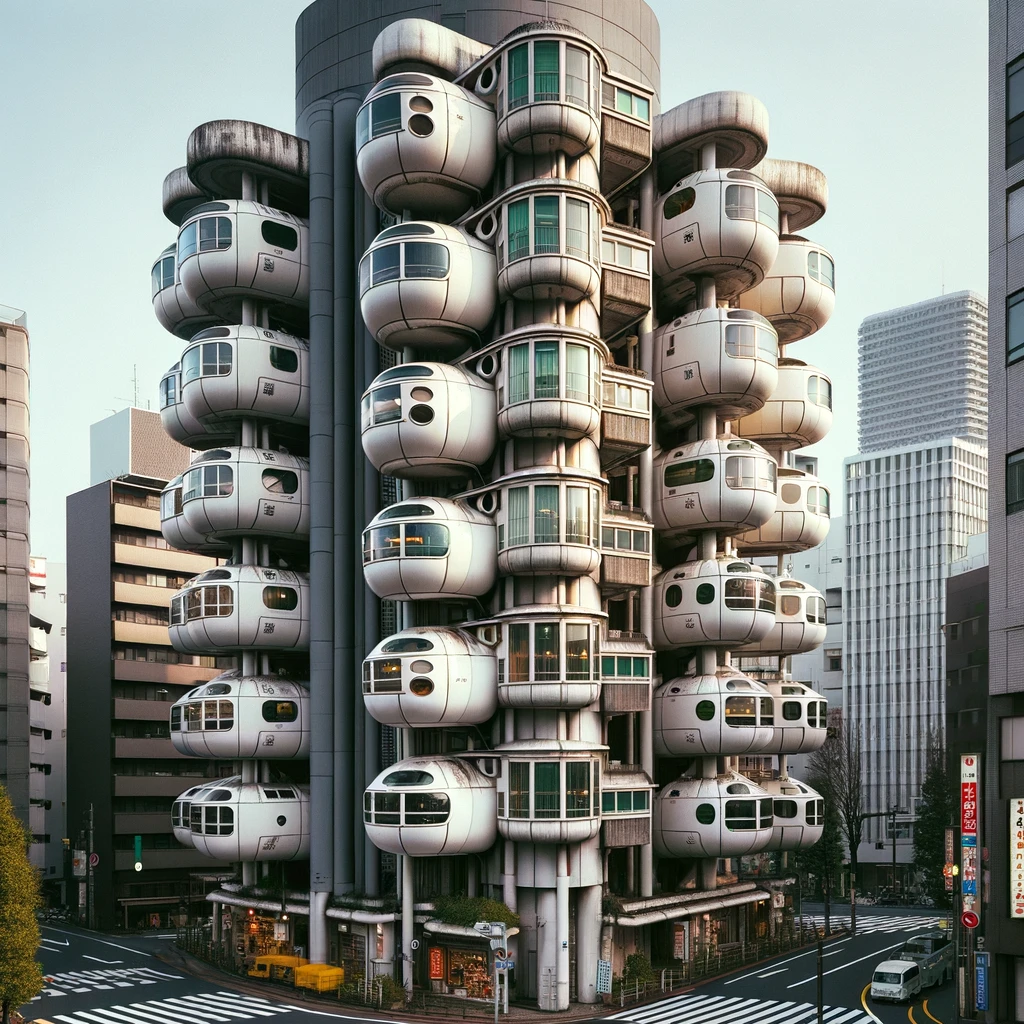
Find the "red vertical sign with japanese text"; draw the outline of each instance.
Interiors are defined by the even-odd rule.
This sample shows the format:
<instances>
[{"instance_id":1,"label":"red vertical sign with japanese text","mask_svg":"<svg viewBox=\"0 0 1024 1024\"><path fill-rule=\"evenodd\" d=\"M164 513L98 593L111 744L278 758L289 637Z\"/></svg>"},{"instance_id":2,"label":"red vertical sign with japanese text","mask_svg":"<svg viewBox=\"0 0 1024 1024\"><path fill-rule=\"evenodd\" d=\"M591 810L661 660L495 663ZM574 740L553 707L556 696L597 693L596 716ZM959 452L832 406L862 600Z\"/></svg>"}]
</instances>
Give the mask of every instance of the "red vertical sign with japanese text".
<instances>
[{"instance_id":1,"label":"red vertical sign with japanese text","mask_svg":"<svg viewBox=\"0 0 1024 1024\"><path fill-rule=\"evenodd\" d=\"M960 803L961 827L961 906L963 911L972 911L980 916L981 904L979 897L979 819L980 797L980 757L974 753L961 756L961 799Z\"/></svg>"}]
</instances>

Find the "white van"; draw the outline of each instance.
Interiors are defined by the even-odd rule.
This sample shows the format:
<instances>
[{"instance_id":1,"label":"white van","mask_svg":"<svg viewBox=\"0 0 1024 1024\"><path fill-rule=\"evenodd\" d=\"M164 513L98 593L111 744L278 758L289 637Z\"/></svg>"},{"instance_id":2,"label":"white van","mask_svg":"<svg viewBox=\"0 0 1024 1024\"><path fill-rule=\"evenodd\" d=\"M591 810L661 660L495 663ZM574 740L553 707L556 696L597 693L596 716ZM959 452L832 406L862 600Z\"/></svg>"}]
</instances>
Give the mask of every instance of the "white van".
<instances>
[{"instance_id":1,"label":"white van","mask_svg":"<svg viewBox=\"0 0 1024 1024\"><path fill-rule=\"evenodd\" d=\"M872 1000L900 1002L907 1001L922 991L921 971L916 963L899 960L887 960L877 966L872 977L870 992Z\"/></svg>"},{"instance_id":2,"label":"white van","mask_svg":"<svg viewBox=\"0 0 1024 1024\"><path fill-rule=\"evenodd\" d=\"M936 930L927 932L911 937L898 952L897 959L917 963L921 971L922 988L928 988L953 978L953 945L944 932Z\"/></svg>"}]
</instances>

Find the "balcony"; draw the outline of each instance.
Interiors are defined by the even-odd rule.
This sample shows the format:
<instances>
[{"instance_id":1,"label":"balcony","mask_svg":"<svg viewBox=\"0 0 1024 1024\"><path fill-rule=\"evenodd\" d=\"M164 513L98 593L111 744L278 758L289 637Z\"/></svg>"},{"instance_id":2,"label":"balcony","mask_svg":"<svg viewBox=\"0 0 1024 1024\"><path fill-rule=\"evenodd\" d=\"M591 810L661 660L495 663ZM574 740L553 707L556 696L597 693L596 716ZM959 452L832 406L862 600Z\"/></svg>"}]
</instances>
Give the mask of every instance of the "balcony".
<instances>
[{"instance_id":1,"label":"balcony","mask_svg":"<svg viewBox=\"0 0 1024 1024\"><path fill-rule=\"evenodd\" d=\"M601 694L602 711L607 715L613 715L631 712L649 711L651 707L651 688L650 679L643 680L625 681L603 680Z\"/></svg>"},{"instance_id":2,"label":"balcony","mask_svg":"<svg viewBox=\"0 0 1024 1024\"><path fill-rule=\"evenodd\" d=\"M652 93L645 86L626 79L618 80L606 73L602 85L601 132L601 189L606 194L611 193L639 174L652 162L651 101Z\"/></svg>"},{"instance_id":3,"label":"balcony","mask_svg":"<svg viewBox=\"0 0 1024 1024\"><path fill-rule=\"evenodd\" d=\"M114 796L131 796L176 797L191 786L195 786L214 780L198 775L194 776L174 775L146 776L134 775L114 775Z\"/></svg>"},{"instance_id":4,"label":"balcony","mask_svg":"<svg viewBox=\"0 0 1024 1024\"><path fill-rule=\"evenodd\" d=\"M162 586L152 586L115 582L113 592L114 602L155 607L168 607L172 596L175 592L174 588Z\"/></svg>"},{"instance_id":5,"label":"balcony","mask_svg":"<svg viewBox=\"0 0 1024 1024\"><path fill-rule=\"evenodd\" d=\"M649 844L651 840L651 819L652 785L642 766L611 761L606 767L602 787L602 844L609 847L624 847Z\"/></svg>"},{"instance_id":6,"label":"balcony","mask_svg":"<svg viewBox=\"0 0 1024 1024\"><path fill-rule=\"evenodd\" d=\"M143 813L114 813L114 834L159 834L171 832L171 816L169 808L167 812Z\"/></svg>"},{"instance_id":7,"label":"balcony","mask_svg":"<svg viewBox=\"0 0 1024 1024\"><path fill-rule=\"evenodd\" d=\"M169 710L173 701L142 700L115 698L113 702L113 714L115 719L122 720L147 721L157 721L166 722L169 718Z\"/></svg>"},{"instance_id":8,"label":"balcony","mask_svg":"<svg viewBox=\"0 0 1024 1024\"><path fill-rule=\"evenodd\" d=\"M134 527L159 532L160 526L160 519L159 508L151 508L118 502L115 501L113 505L114 512L113 517L114 524Z\"/></svg>"},{"instance_id":9,"label":"balcony","mask_svg":"<svg viewBox=\"0 0 1024 1024\"><path fill-rule=\"evenodd\" d=\"M136 738L118 737L114 739L114 757L121 759L183 759L183 755L179 754L173 746L169 737Z\"/></svg>"},{"instance_id":10,"label":"balcony","mask_svg":"<svg viewBox=\"0 0 1024 1024\"><path fill-rule=\"evenodd\" d=\"M642 372L621 366L608 364L604 369L602 379L601 456L603 469L633 457L651 445L651 394L653 385Z\"/></svg>"},{"instance_id":11,"label":"balcony","mask_svg":"<svg viewBox=\"0 0 1024 1024\"><path fill-rule=\"evenodd\" d=\"M49 658L42 658L44 659L31 660L29 664L29 677L30 687L33 691L45 693L51 693Z\"/></svg>"},{"instance_id":12,"label":"balcony","mask_svg":"<svg viewBox=\"0 0 1024 1024\"><path fill-rule=\"evenodd\" d=\"M122 543L113 543L113 561L119 564L166 570L172 570L196 574L216 566L217 560L210 557L177 550Z\"/></svg>"},{"instance_id":13,"label":"balcony","mask_svg":"<svg viewBox=\"0 0 1024 1024\"><path fill-rule=\"evenodd\" d=\"M602 302L601 323L602 337L611 338L643 318L651 308L652 301L650 268L653 243L649 236L638 230L617 223L606 226L602 233Z\"/></svg>"},{"instance_id":14,"label":"balcony","mask_svg":"<svg viewBox=\"0 0 1024 1024\"><path fill-rule=\"evenodd\" d=\"M114 680L165 683L177 685L195 686L210 680L224 669L184 664L172 664L161 662L114 660L113 665L113 676Z\"/></svg>"},{"instance_id":15,"label":"balcony","mask_svg":"<svg viewBox=\"0 0 1024 1024\"><path fill-rule=\"evenodd\" d=\"M616 502L610 502L606 504L602 520L601 546L602 558L600 579L602 590L614 593L649 586L651 577L651 544L652 526L648 517L640 509L633 509Z\"/></svg>"},{"instance_id":16,"label":"balcony","mask_svg":"<svg viewBox=\"0 0 1024 1024\"><path fill-rule=\"evenodd\" d=\"M121 642L144 645L170 646L167 625L160 625L120 621L114 620L113 625L113 640Z\"/></svg>"}]
</instances>

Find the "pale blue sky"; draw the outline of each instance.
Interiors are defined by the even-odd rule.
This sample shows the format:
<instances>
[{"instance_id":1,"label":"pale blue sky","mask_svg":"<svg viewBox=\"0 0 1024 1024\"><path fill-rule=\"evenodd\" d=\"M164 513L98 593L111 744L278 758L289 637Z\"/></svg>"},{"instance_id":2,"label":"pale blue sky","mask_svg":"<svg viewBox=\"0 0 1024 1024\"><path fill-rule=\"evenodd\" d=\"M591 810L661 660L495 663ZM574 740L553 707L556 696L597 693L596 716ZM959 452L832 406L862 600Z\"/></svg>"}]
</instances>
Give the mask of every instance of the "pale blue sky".
<instances>
[{"instance_id":1,"label":"pale blue sky","mask_svg":"<svg viewBox=\"0 0 1024 1024\"><path fill-rule=\"evenodd\" d=\"M88 485L88 427L133 398L133 366L138 367L140 404L156 404L159 376L179 357L182 345L161 329L151 312L149 278L151 263L176 234L160 211L160 188L165 173L184 162L185 141L196 124L222 117L249 119L287 130L294 129L294 22L307 0L87 0L0 0L0 302L28 310L32 344L32 549L37 554L63 558L65 495ZM765 102L771 117L770 155L814 163L830 178L831 211L806 234L832 250L837 266L837 311L826 329L795 347L793 354L826 369L835 383L836 426L817 450L838 507L841 459L856 451L856 330L865 315L941 292L987 288L987 11L981 0L858 0L841 4L804 0L732 0L728 3L650 0L662 26L662 107L720 88L749 91Z\"/></svg>"}]
</instances>

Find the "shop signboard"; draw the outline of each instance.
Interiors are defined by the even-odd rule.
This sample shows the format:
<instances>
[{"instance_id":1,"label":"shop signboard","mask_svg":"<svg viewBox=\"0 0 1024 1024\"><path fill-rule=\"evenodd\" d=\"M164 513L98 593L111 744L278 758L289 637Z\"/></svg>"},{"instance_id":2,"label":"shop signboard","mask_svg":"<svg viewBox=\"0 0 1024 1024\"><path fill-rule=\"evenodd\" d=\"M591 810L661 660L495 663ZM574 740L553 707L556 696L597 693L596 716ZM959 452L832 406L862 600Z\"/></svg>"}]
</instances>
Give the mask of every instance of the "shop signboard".
<instances>
[{"instance_id":1,"label":"shop signboard","mask_svg":"<svg viewBox=\"0 0 1024 1024\"><path fill-rule=\"evenodd\" d=\"M597 994L611 994L612 990L612 965L610 961L604 960L598 960L597 983Z\"/></svg>"},{"instance_id":2,"label":"shop signboard","mask_svg":"<svg viewBox=\"0 0 1024 1024\"><path fill-rule=\"evenodd\" d=\"M961 756L961 789L960 812L961 836L961 904L964 911L980 914L981 904L978 898L978 859L980 790L980 757L974 753Z\"/></svg>"},{"instance_id":3,"label":"shop signboard","mask_svg":"<svg viewBox=\"0 0 1024 1024\"><path fill-rule=\"evenodd\" d=\"M684 961L689 960L689 921L684 921L675 923L673 933L674 959Z\"/></svg>"},{"instance_id":4,"label":"shop signboard","mask_svg":"<svg viewBox=\"0 0 1024 1024\"><path fill-rule=\"evenodd\" d=\"M980 951L975 954L976 992L976 1009L983 1011L989 1008L988 982L989 964L989 953Z\"/></svg>"},{"instance_id":5,"label":"shop signboard","mask_svg":"<svg viewBox=\"0 0 1024 1024\"><path fill-rule=\"evenodd\" d=\"M85 878L87 873L87 856L85 851L81 850L74 850L72 857L72 873L74 878Z\"/></svg>"},{"instance_id":6,"label":"shop signboard","mask_svg":"<svg viewBox=\"0 0 1024 1024\"><path fill-rule=\"evenodd\" d=\"M953 868L955 860L954 842L955 840L955 831L952 827L945 830L945 852L944 877L945 891L952 892L954 887Z\"/></svg>"},{"instance_id":7,"label":"shop signboard","mask_svg":"<svg viewBox=\"0 0 1024 1024\"><path fill-rule=\"evenodd\" d=\"M1010 835L1009 839L1010 865L1010 919L1024 920L1024 796L1010 799Z\"/></svg>"},{"instance_id":8,"label":"shop signboard","mask_svg":"<svg viewBox=\"0 0 1024 1024\"><path fill-rule=\"evenodd\" d=\"M428 951L429 975L429 980L443 980L444 976L444 953L442 947L430 947Z\"/></svg>"}]
</instances>

